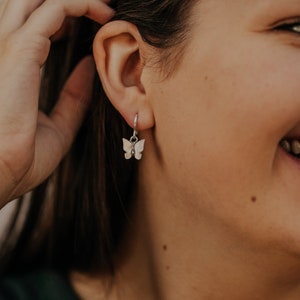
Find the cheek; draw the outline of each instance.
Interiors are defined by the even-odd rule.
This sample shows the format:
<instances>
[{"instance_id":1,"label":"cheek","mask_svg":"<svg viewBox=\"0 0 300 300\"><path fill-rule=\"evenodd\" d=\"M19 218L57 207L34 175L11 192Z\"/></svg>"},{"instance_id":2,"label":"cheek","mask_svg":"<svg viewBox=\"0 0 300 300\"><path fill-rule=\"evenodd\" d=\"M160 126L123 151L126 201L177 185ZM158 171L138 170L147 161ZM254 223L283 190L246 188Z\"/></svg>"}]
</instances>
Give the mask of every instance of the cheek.
<instances>
[{"instance_id":1,"label":"cheek","mask_svg":"<svg viewBox=\"0 0 300 300\"><path fill-rule=\"evenodd\" d=\"M217 45L208 49L203 49L196 51L186 58L182 68L172 80L162 84L158 98L156 123L158 138L169 175L175 186L184 193L193 191L197 197L203 198L208 194L221 199L227 198L239 202L241 198L249 201L253 194L260 193L269 187L272 177L272 170L278 142L297 120L299 114L295 112L300 108L300 86L295 78L300 78L300 72L293 58L287 59L280 51L271 53L264 48L251 49L246 43L241 43L244 48L239 47L234 53L229 49L210 50L218 49Z\"/></svg>"}]
</instances>

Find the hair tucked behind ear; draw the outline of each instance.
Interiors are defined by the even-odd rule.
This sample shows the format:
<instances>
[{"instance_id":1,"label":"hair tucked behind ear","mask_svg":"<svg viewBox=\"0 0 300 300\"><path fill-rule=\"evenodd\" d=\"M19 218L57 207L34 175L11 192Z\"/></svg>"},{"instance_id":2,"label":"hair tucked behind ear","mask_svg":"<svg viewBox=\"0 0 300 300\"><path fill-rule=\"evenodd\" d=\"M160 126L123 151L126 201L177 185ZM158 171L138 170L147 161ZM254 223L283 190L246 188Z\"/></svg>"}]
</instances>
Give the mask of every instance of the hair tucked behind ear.
<instances>
[{"instance_id":1,"label":"hair tucked behind ear","mask_svg":"<svg viewBox=\"0 0 300 300\"><path fill-rule=\"evenodd\" d=\"M117 248L124 230L130 209L131 189L134 179L135 161L124 161L121 141L123 136L130 136L131 131L118 113L111 105L104 92L97 76L95 80L92 106L72 148L52 177L34 190L28 199L19 200L2 251L1 263L2 273L13 272L42 267L54 268L66 273L68 270L113 272L113 256ZM187 31L188 12L195 1L169 0L121 0L113 3L117 13L115 18L131 22L137 26L144 39L153 47L164 49L161 53L177 53L176 47L184 42ZM92 41L99 26L88 20L84 18L76 21L68 38L54 43L48 60L45 66L41 92L41 108L49 112L55 104L53 100L58 98L59 92L68 75L80 59L90 53ZM25 213L26 215L21 232L18 232L19 223Z\"/></svg>"}]
</instances>

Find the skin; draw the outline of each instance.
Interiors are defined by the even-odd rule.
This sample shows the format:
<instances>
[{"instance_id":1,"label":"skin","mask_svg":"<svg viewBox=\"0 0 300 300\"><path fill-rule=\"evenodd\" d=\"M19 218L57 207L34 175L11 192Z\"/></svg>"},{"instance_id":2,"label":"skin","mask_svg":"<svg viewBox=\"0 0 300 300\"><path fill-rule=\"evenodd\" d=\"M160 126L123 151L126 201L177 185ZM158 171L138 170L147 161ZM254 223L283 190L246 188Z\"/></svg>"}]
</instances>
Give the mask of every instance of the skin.
<instances>
[{"instance_id":1,"label":"skin","mask_svg":"<svg viewBox=\"0 0 300 300\"><path fill-rule=\"evenodd\" d=\"M0 114L0 183L0 208L13 199L25 193L47 178L56 167L69 148L84 116L89 103L94 68L92 58L86 58L80 63L69 79L62 91L60 99L49 117L38 111L38 105L40 78L40 70L49 53L51 37L58 38L55 34L60 30L64 21L67 16L80 16L84 15L101 23L108 21L113 16L113 11L107 5L107 1L93 0L68 0L54 1L32 0L2 0L0 6L0 104L2 108Z\"/></svg>"},{"instance_id":2,"label":"skin","mask_svg":"<svg viewBox=\"0 0 300 300\"><path fill-rule=\"evenodd\" d=\"M203 0L193 11L190 36L181 62L171 77L164 78L160 69L153 65L154 50L144 43L135 27L125 22L112 22L103 27L95 39L94 53L100 77L111 101L132 127L135 113L139 113L138 136L146 139L146 147L140 162L135 190L135 205L128 230L116 259L117 273L108 292L105 287L107 278L73 273L71 279L75 288L83 299L161 299L166 300L193 299L260 299L291 300L300 298L300 230L298 185L299 163L285 154L277 145L285 135L300 136L300 84L300 39L298 34L275 30L276 23L290 21L300 14L300 3L294 0L229 0L225 3L215 0ZM51 37L60 27L66 15L87 15L101 22L108 20L113 13L100 1L60 1L54 5L54 1L24 1L21 10L17 0L8 0L0 8L0 98L1 178L0 197L2 206L11 198L32 188L50 174L69 147L84 114L86 105L81 109L82 98L88 102L89 89L85 83L76 90L84 74L88 83L91 69L91 62L83 61L71 78L56 109L50 117L38 115L37 108L39 70L47 56ZM30 89L23 78L32 78ZM15 134L24 128L25 134Z\"/></svg>"},{"instance_id":3,"label":"skin","mask_svg":"<svg viewBox=\"0 0 300 300\"><path fill-rule=\"evenodd\" d=\"M286 136L300 137L300 35L290 26L289 31L277 27L294 20L300 13L299 1L272 0L242 1L230 0L223 2L210 0L195 6L191 20L191 32L182 61L172 76L166 79L152 62L153 50L145 44L134 26L124 22L108 23L96 37L94 51L100 77L112 102L132 127L134 116L138 112L140 137L146 139L145 151L140 162L135 197L136 204L125 240L116 260L117 272L112 291L104 299L246 299L300 299L300 228L299 175L300 163L286 154L279 146L280 140ZM89 284L82 279L75 280L77 290ZM140 51L140 56L131 55Z\"/></svg>"}]
</instances>

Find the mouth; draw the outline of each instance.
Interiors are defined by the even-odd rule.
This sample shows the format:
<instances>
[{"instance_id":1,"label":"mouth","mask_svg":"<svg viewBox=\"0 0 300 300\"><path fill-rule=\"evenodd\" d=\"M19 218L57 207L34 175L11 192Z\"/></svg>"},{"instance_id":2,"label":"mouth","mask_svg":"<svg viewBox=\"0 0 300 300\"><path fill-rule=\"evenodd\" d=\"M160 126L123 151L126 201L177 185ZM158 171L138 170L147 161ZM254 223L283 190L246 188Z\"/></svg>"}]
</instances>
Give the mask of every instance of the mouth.
<instances>
[{"instance_id":1,"label":"mouth","mask_svg":"<svg viewBox=\"0 0 300 300\"><path fill-rule=\"evenodd\" d=\"M300 138L284 138L280 141L279 145L288 155L299 160L300 160Z\"/></svg>"}]
</instances>

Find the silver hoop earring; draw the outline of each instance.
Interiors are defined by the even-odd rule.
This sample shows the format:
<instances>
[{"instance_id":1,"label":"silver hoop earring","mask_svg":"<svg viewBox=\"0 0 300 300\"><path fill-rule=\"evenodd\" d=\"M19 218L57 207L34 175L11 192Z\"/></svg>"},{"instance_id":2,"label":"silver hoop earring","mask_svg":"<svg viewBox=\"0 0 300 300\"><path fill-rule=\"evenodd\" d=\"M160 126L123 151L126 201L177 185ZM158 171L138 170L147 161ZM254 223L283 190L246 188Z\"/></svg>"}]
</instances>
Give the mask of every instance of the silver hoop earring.
<instances>
[{"instance_id":1,"label":"silver hoop earring","mask_svg":"<svg viewBox=\"0 0 300 300\"><path fill-rule=\"evenodd\" d=\"M134 120L134 124L133 133L132 137L128 140L124 138L122 139L123 143L123 150L125 151L124 155L127 160L131 159L133 157L138 160L140 160L142 157L142 153L144 149L145 140L144 139L140 140L138 139L137 134L138 134L137 130L138 114L136 114Z\"/></svg>"}]
</instances>

